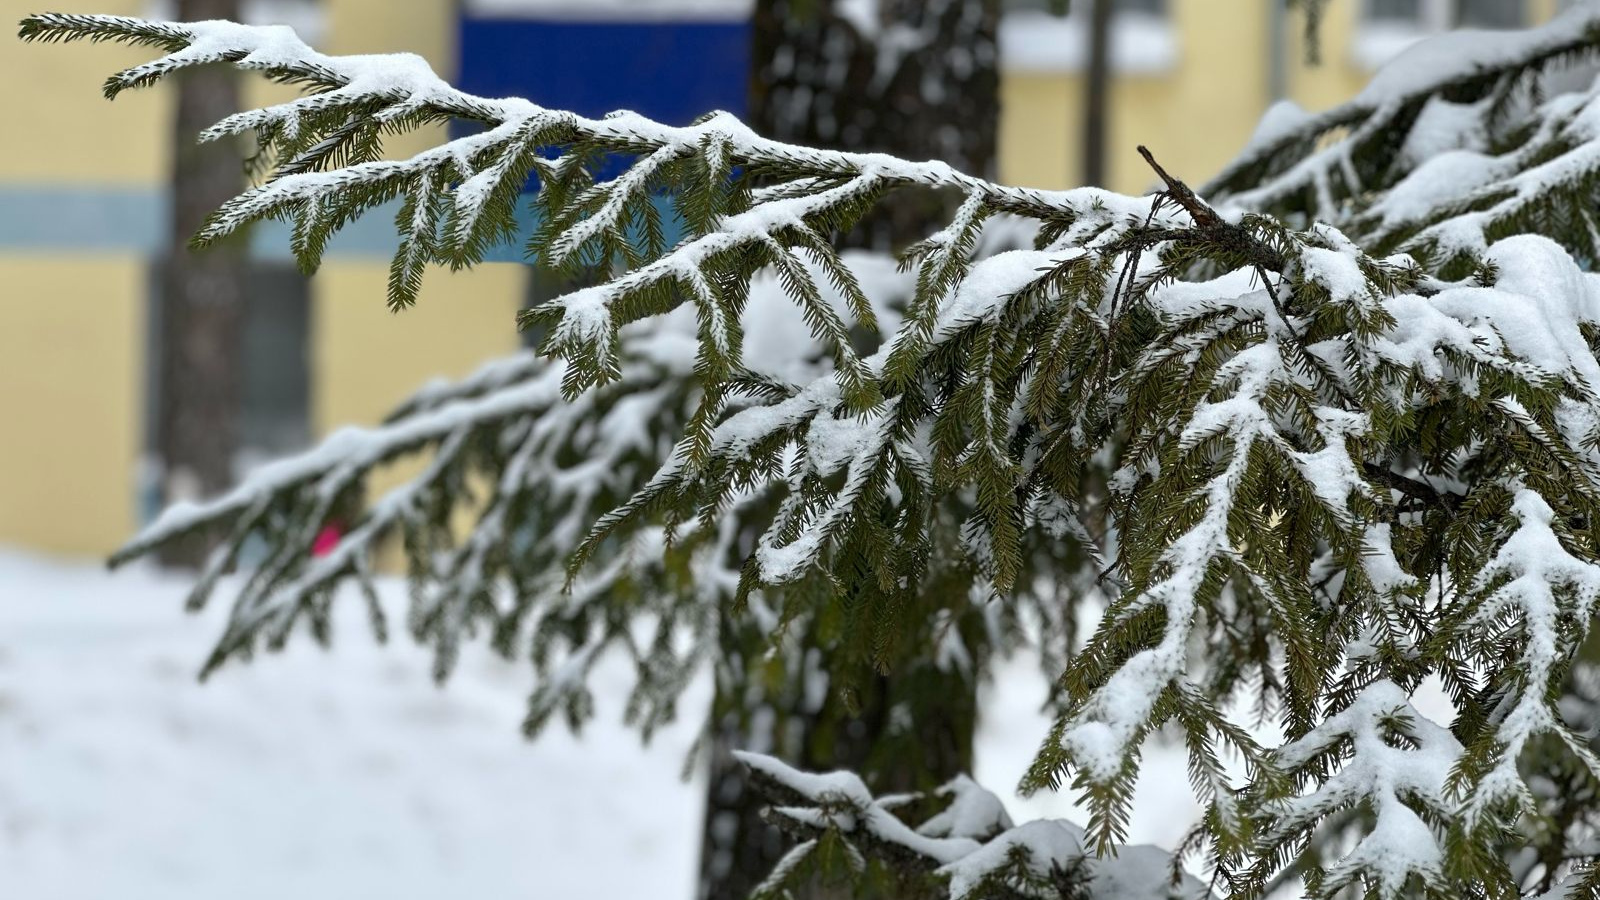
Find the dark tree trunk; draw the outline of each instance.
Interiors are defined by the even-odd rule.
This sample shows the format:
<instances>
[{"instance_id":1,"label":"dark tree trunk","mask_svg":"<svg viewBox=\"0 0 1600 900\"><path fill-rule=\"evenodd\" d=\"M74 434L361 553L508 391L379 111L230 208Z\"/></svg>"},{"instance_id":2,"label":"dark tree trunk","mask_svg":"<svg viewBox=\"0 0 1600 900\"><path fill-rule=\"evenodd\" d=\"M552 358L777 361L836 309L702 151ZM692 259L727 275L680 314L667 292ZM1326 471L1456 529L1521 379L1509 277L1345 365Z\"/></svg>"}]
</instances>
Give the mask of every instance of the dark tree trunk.
<instances>
[{"instance_id":1,"label":"dark tree trunk","mask_svg":"<svg viewBox=\"0 0 1600 900\"><path fill-rule=\"evenodd\" d=\"M717 681L716 720L709 738L709 772L702 846L700 897L721 900L745 900L794 842L762 817L763 798L753 791L743 766L734 759L731 752L742 749L774 754L803 769L814 771L850 770L861 774L879 795L928 791L972 769L976 708L976 683L972 672L943 669L926 658L914 660L887 675L869 676L847 691L832 687L820 693L806 689L804 674L776 691L761 688L744 669L744 659L761 651L761 639L725 618L725 633L739 636L724 640ZM844 900L849 894L815 886L801 895L808 900ZM817 635L808 632L799 643L814 647Z\"/></svg>"},{"instance_id":2,"label":"dark tree trunk","mask_svg":"<svg viewBox=\"0 0 1600 900\"><path fill-rule=\"evenodd\" d=\"M1087 64L1085 82L1083 134L1083 185L1104 187L1107 180L1107 151L1109 128L1109 96L1112 78L1111 63L1112 24L1115 10L1114 0L1089 0L1090 20L1086 30L1087 48Z\"/></svg>"},{"instance_id":3,"label":"dark tree trunk","mask_svg":"<svg viewBox=\"0 0 1600 900\"><path fill-rule=\"evenodd\" d=\"M200 253L187 250L186 243L212 211L243 189L245 183L237 140L198 144L196 134L239 108L236 74L226 67L214 66L184 72L179 76L171 191L171 239L160 279L160 365L156 449L160 457L163 501L170 502L214 494L229 486L237 443L242 319L246 257L242 240L228 241ZM177 10L180 20L239 19L240 0L179 0ZM207 548L203 538L196 536L162 552L164 564L193 567L200 562Z\"/></svg>"},{"instance_id":4,"label":"dark tree trunk","mask_svg":"<svg viewBox=\"0 0 1600 900\"><path fill-rule=\"evenodd\" d=\"M763 135L806 145L888 153L911 159L943 159L965 172L988 177L995 171L998 116L998 0L879 0L876 20L853 22L833 0L757 0L754 22L751 125ZM713 727L702 858L701 897L710 900L742 900L767 875L790 843L760 817L760 798L753 795L730 751L747 747L775 753L812 770L849 769L863 773L876 791L899 792L931 788L971 769L977 686L968 673L944 672L925 660L914 667L866 679L850 697L831 689L818 706L802 687L765 701L786 707L751 716L747 697L719 693L715 707L724 712ZM936 230L959 198L907 193L888 197L883 211L844 241L886 250L899 248ZM744 652L730 622L723 650L732 657ZM746 684L719 676L719 691L745 690ZM910 728L898 729L891 720L910 708Z\"/></svg>"},{"instance_id":5,"label":"dark tree trunk","mask_svg":"<svg viewBox=\"0 0 1600 900\"><path fill-rule=\"evenodd\" d=\"M940 159L971 175L992 176L995 166L999 106L998 40L999 0L880 0L875 4L852 4L852 8L876 7L879 15L871 22L858 22L840 12L846 7L831 0L758 0L754 22L751 124L761 134L800 144L887 153L914 160ZM883 214L861 233L859 241L887 249L918 240L937 228L950 200L918 192L889 198Z\"/></svg>"}]
</instances>

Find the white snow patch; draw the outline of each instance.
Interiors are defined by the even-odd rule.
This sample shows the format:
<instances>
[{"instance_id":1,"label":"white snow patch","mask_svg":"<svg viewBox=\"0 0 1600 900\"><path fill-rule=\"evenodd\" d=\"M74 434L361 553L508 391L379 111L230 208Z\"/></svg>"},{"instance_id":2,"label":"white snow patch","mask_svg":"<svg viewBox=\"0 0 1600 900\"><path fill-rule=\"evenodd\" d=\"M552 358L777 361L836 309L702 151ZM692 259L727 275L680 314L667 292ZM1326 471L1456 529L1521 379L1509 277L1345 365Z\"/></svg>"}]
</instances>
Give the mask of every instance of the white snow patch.
<instances>
[{"instance_id":1,"label":"white snow patch","mask_svg":"<svg viewBox=\"0 0 1600 900\"><path fill-rule=\"evenodd\" d=\"M183 580L134 568L117 574L0 551L0 895L58 900L203 900L282 900L287 897L690 897L697 879L703 783L678 778L698 717L666 727L647 748L619 720L633 670L623 658L602 660L592 678L602 710L579 740L555 728L530 744L519 733L533 676L527 663L505 663L476 647L466 648L459 670L443 690L431 684L429 655L402 638L378 648L368 635L362 602L352 595L336 608L334 649L325 653L299 634L286 652L227 667L202 686L193 679L227 606L194 618L180 612ZM703 680L683 700L688 711L706 706L709 684ZM387 602L403 603L404 585L387 581L380 587Z\"/></svg>"}]
</instances>

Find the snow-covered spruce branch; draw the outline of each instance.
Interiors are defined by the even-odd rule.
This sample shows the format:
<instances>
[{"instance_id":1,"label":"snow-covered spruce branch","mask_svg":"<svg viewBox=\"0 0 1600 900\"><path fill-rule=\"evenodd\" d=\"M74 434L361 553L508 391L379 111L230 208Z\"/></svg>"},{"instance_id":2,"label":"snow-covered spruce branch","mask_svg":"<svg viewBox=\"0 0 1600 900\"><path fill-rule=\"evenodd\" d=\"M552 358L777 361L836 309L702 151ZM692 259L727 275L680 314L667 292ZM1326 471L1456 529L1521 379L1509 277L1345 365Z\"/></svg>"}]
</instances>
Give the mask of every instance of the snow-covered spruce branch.
<instances>
[{"instance_id":1,"label":"snow-covered spruce branch","mask_svg":"<svg viewBox=\"0 0 1600 900\"><path fill-rule=\"evenodd\" d=\"M1368 805L1374 818L1372 826L1353 835L1354 846L1332 864L1319 864L1308 872L1308 889L1320 897L1363 879L1381 896L1397 896L1409 887L1447 884L1445 838L1454 823L1456 807L1447 785L1448 775L1461 759L1462 748L1448 730L1422 717L1412 706L1408 694L1390 681L1369 684L1351 705L1326 719L1310 732L1272 752L1273 764L1312 787L1301 796L1258 798L1263 814L1263 864L1258 875L1264 881L1281 858L1308 847L1314 828L1325 825L1331 815ZM1429 896L1455 896L1450 890L1434 890Z\"/></svg>"},{"instance_id":2,"label":"snow-covered spruce branch","mask_svg":"<svg viewBox=\"0 0 1600 900\"><path fill-rule=\"evenodd\" d=\"M1597 249L1589 212L1600 189L1600 161L1593 150L1597 116L1594 91L1550 90L1585 73L1600 44L1600 6L1579 3L1543 26L1517 33L1458 31L1427 40L1379 71L1355 99L1314 115L1285 100L1268 113L1248 145L1201 192L1222 207L1268 212L1304 225L1312 220L1347 223L1346 231L1374 253L1413 247L1467 258L1498 238L1527 229L1529 218L1545 218L1544 232L1560 221L1558 238L1571 252L1593 254Z\"/></svg>"},{"instance_id":3,"label":"snow-covered spruce branch","mask_svg":"<svg viewBox=\"0 0 1600 900\"><path fill-rule=\"evenodd\" d=\"M739 663L714 649L740 580L739 562L771 518L761 483L744 493L720 482L717 519L686 517L668 530L659 518L634 520L616 528L591 564L567 578L568 562L593 524L647 482L694 407L695 321L686 307L656 321L622 330L623 377L568 404L558 400L562 365L526 352L491 363L464 380L426 385L376 428L343 428L309 451L257 469L224 496L167 509L114 557L119 564L196 529L228 534L193 590L191 606L200 606L224 584L236 603L207 670L267 644L278 647L296 624L323 622L338 586L349 581L370 591L369 561L393 538L405 547L412 602L407 625L414 637L435 647L437 675L448 675L461 643L483 633L507 656L530 651L541 675L530 704L530 731L561 711L576 726L590 714L585 673L607 646L632 657L640 674L628 708L645 731L673 715L672 703L704 661L715 658L733 679ZM750 286L742 373L756 397L733 400L733 406L789 393L787 385L825 379L832 363L824 348L804 339L804 312L786 301L778 277L765 273ZM880 306L873 315L892 328L912 284L888 257L850 251L842 255ZM749 599L749 627L738 628L753 660L790 632L804 631L809 607L758 596ZM992 616L987 638L1007 645L1024 609L1036 628L1060 629L1060 611L1019 602ZM951 552L911 587L968 595L973 576ZM917 627L950 646L949 658L969 667L980 652L935 615ZM830 675L847 682L851 667L885 659L857 648L841 648L828 656ZM365 497L384 474L415 456L426 465L377 497ZM347 529L334 550L321 557L312 552L318 532L333 518ZM870 648L883 628L864 603L851 633ZM846 299L828 287L821 301L840 310ZM234 570L248 575L238 587L219 579ZM651 621L656 637L644 639L637 620Z\"/></svg>"},{"instance_id":4,"label":"snow-covered spruce branch","mask_svg":"<svg viewBox=\"0 0 1600 900\"><path fill-rule=\"evenodd\" d=\"M737 757L755 773L758 787L771 804L768 815L782 827L803 838L753 896L761 899L787 896L784 890L811 877L858 883L898 879L941 885L951 900L1201 900L1212 896L1207 887L1185 872L1171 854L1149 845L1116 847L1114 855L1095 855L1082 828L1066 820L1035 820L1014 826L1000 798L962 775L926 798L902 795L875 797L857 775L847 772L816 774L799 771L770 756L740 752ZM944 807L913 828L895 810L921 805L931 799Z\"/></svg>"},{"instance_id":5,"label":"snow-covered spruce branch","mask_svg":"<svg viewBox=\"0 0 1600 900\"><path fill-rule=\"evenodd\" d=\"M394 199L405 201L396 221L402 237L390 279L390 303L399 307L413 302L426 263L471 264L511 229L513 207L531 171L541 179L540 207L546 223L529 241L528 251L558 265L578 255L640 258L627 230L636 226L649 238L646 258L661 255L659 212L650 199L663 184L678 186L677 211L697 234L670 256L614 282L549 303L532 315L552 325L550 347L571 358L601 363L569 369L568 394L615 374L614 346L616 327L687 299L697 305L713 339L706 346L706 367L721 371L736 354L735 299L720 295L733 255L778 258L797 249L836 263L824 235L861 217L884 192L907 187L950 189L979 197L987 209L1070 223L1085 216L1103 219L1106 207L1136 213L1137 202L1102 191L1043 192L1003 186L958 172L942 162L907 162L884 155L815 150L760 138L732 116L718 112L689 127L669 127L626 111L596 120L542 108L526 100L480 98L454 89L414 55L330 56L313 51L284 26L256 27L223 22L157 23L119 17L43 14L24 19L20 35L29 41L114 40L158 46L168 55L110 77L106 94L153 83L185 67L224 62L310 88L309 96L232 116L205 132L208 138L254 130L263 155L278 162L272 178L220 208L196 239L203 244L265 217L291 218L295 224L295 249L303 267L314 269L330 236L357 215ZM486 127L401 161L379 160L380 134L447 119L477 121ZM639 154L639 160L621 179L595 184L585 161L607 153ZM803 189L794 196L750 191L751 177L772 174ZM849 343L837 332L823 332L842 357L850 357ZM551 149L561 151L554 161L540 156Z\"/></svg>"},{"instance_id":6,"label":"snow-covered spruce branch","mask_svg":"<svg viewBox=\"0 0 1600 900\"><path fill-rule=\"evenodd\" d=\"M428 431L436 467L373 510L423 509L411 565L432 573L443 545L468 569L498 558L516 596L547 595L566 579L581 602L590 576L615 595L615 551L643 539L641 557L683 577L669 593L730 583L727 559L709 574L672 563L675 529L743 559L732 607L783 592L782 614L849 610L885 641L926 617L929 563L970 565L970 586L1025 594L1041 561L1062 581L1101 579L1121 594L1061 679L1061 715L1027 779L1033 787L1076 783L1094 816L1087 842L1104 852L1120 843L1144 739L1170 723L1182 737L1205 814L1194 843L1237 894L1298 876L1323 885L1353 879L1385 898L1418 873L1461 895L1508 895L1594 863L1592 833L1547 826L1528 797L1546 771L1597 777L1589 738L1562 724L1562 681L1588 630L1600 495L1597 460L1600 294L1571 209L1537 205L1474 220L1537 182L1540 198L1591 196L1592 95L1581 88L1476 120L1491 132L1483 145L1512 155L1499 193L1480 208L1488 182L1435 177L1392 240L1363 224L1398 182L1361 177L1362 202L1293 207L1294 192L1249 193L1297 170L1235 166L1215 206L1157 167L1166 189L1139 200L1090 190L1049 194L996 187L935 164L813 151L762 140L723 115L675 130L626 114L590 121L516 101L465 99L410 62L321 57L280 31L41 16L24 25L31 37L108 36L178 51L129 85L205 59L230 61L345 95L327 107L289 103L226 126L255 128L286 162L278 177L221 211L218 228L277 213L297 218L296 248L312 263L331 230L378 201L403 198L394 296L407 300L426 261L467 265L514 226L510 212L530 171L539 175L542 221L528 245L546 265L622 261L622 274L546 305L536 315L563 367L529 368L505 387L540 379L550 404L467 435ZM1401 110L1366 110L1340 127L1424 111L1411 133L1452 142L1469 133L1440 106L1474 85L1486 94L1595 45L1592 8L1560 20L1584 28L1515 39L1472 81L1476 55L1440 60L1449 40L1401 58L1379 79ZM907 253L916 281L893 323L830 241L891 188L954 189L966 198L951 220ZM652 385L630 379L637 360L627 328L662 328L670 318L681 340L670 410L628 453L625 476L576 501L560 470L591 454L618 467L588 427ZM236 524L235 549L280 513L262 580L300 585L305 542L350 478L329 455L292 508L247 491L211 511ZM1366 751L1420 739L1389 714L1430 674L1444 679L1455 707L1454 736L1464 747L1443 795L1421 782L1376 782L1402 757ZM454 542L441 511L477 470L523 501L525 523L550 514L578 524L528 555L487 506L485 541ZM811 364L773 377L752 375L752 284L763 270L813 338ZM1375 825L1340 804L1414 804L1417 816L1452 816L1438 873L1419 855L1390 866L1369 853ZM442 116L478 119L489 128L403 162L377 162L373 133ZM996 211L1034 219L1041 235L1032 249L975 253ZM1242 701L1276 712L1292 743L1275 755L1232 720ZM424 423L458 404L486 404L500 389L470 387L421 402L389 427ZM656 200L664 190L691 233L677 248L664 247ZM596 183L586 162L608 151L637 155L628 175ZM544 417L562 433L561 467L537 466ZM857 351L846 320L883 323L891 337ZM251 600L240 613L256 631L283 622ZM1419 236L1478 229L1439 255ZM175 535L191 511L159 525L136 550ZM1342 173L1358 141L1311 167ZM1548 864L1539 872L1504 862L1529 847ZM1385 148L1382 172L1427 169ZM1243 778L1223 764L1223 746L1243 755ZM1303 157L1326 129L1307 126ZM491 577L462 580L492 594ZM740 539L720 527L732 510Z\"/></svg>"}]
</instances>

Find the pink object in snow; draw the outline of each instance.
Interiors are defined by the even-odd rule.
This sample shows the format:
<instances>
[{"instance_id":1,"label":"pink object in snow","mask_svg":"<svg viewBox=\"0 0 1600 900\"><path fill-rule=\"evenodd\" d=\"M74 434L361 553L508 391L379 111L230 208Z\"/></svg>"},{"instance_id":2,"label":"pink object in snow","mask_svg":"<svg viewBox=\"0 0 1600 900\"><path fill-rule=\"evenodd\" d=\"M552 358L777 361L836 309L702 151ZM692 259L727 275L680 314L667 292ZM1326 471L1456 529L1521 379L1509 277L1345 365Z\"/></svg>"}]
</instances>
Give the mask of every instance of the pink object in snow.
<instances>
[{"instance_id":1,"label":"pink object in snow","mask_svg":"<svg viewBox=\"0 0 1600 900\"><path fill-rule=\"evenodd\" d=\"M337 525L331 523L324 526L315 539L311 551L313 557L324 557L333 551L337 546L342 536L342 532Z\"/></svg>"}]
</instances>

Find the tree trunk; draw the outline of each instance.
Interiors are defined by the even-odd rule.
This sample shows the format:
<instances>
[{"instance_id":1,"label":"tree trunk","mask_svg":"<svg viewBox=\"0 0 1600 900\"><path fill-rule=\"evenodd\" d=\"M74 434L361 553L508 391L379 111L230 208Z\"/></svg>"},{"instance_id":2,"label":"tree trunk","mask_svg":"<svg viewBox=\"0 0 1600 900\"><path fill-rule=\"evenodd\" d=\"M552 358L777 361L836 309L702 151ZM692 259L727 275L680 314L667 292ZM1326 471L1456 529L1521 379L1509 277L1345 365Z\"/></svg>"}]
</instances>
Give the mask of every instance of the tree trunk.
<instances>
[{"instance_id":1,"label":"tree trunk","mask_svg":"<svg viewBox=\"0 0 1600 900\"><path fill-rule=\"evenodd\" d=\"M837 3L832 0L758 0L754 17L751 125L765 136L807 145L889 153L911 159L942 159L971 174L990 177L995 169L998 116L998 0L878 0L877 4ZM795 764L813 770L851 769L862 773L877 792L928 790L971 768L977 685L969 673L944 672L928 662L866 680L850 699L831 689L817 707L802 688L765 701L788 707L751 715L748 697L728 695L747 686L720 676L711 746L699 896L708 900L742 900L769 873L790 842L760 817L760 804L730 751L743 748L779 753ZM880 212L845 241L887 251L927 236L961 199L919 193L891 195ZM729 657L745 652L730 622L723 650ZM909 728L894 720L910 709ZM856 19L864 5L876 13Z\"/></svg>"},{"instance_id":2,"label":"tree trunk","mask_svg":"<svg viewBox=\"0 0 1600 900\"><path fill-rule=\"evenodd\" d=\"M1105 187L1107 180L1107 151L1109 127L1109 95L1112 81L1111 50L1114 0L1090 0L1090 23L1086 30L1087 48L1087 62L1085 82L1083 135L1083 185Z\"/></svg>"},{"instance_id":3,"label":"tree trunk","mask_svg":"<svg viewBox=\"0 0 1600 900\"><path fill-rule=\"evenodd\" d=\"M189 251L186 244L212 211L244 189L244 181L238 141L226 140L198 145L196 134L239 108L236 76L228 67L214 66L179 74L171 183L171 239L160 277L160 366L156 448L160 458L162 499L168 503L216 494L230 485L237 440L242 323L246 257L243 240L229 240L202 252ZM179 0L177 10L179 20L239 19L240 0ZM191 567L198 565L208 548L204 536L195 536L162 551L161 560L168 565Z\"/></svg>"},{"instance_id":4,"label":"tree trunk","mask_svg":"<svg viewBox=\"0 0 1600 900\"><path fill-rule=\"evenodd\" d=\"M995 167L999 104L998 41L999 0L878 0L874 3L837 3L832 0L758 0L754 21L751 125L760 133L778 139L812 146L887 153L914 160L940 159L969 174L989 178ZM950 199L915 191L887 198L882 214L850 239L856 243L891 250L928 235L949 208Z\"/></svg>"}]
</instances>

